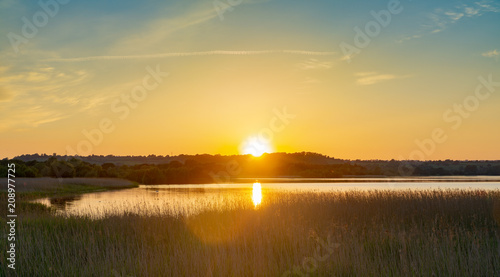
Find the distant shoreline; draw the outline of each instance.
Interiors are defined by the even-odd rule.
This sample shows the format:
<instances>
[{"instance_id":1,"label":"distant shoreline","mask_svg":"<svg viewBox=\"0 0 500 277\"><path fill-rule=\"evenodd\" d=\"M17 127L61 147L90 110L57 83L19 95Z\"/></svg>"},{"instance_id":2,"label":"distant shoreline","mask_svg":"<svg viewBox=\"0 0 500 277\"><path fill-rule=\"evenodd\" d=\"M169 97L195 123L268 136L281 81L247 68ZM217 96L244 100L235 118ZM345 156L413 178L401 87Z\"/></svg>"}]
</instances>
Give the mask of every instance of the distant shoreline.
<instances>
[{"instance_id":1,"label":"distant shoreline","mask_svg":"<svg viewBox=\"0 0 500 277\"><path fill-rule=\"evenodd\" d=\"M500 182L500 176L423 176L399 177L381 176L377 177L371 176L367 177L363 176L349 176L351 177L329 178L312 178L290 177L280 177L258 178L236 178L232 180L236 183L252 183L257 181L261 183L277 183L281 182L296 183L327 183L358 182L360 183L367 182L427 182L431 183L436 182Z\"/></svg>"}]
</instances>

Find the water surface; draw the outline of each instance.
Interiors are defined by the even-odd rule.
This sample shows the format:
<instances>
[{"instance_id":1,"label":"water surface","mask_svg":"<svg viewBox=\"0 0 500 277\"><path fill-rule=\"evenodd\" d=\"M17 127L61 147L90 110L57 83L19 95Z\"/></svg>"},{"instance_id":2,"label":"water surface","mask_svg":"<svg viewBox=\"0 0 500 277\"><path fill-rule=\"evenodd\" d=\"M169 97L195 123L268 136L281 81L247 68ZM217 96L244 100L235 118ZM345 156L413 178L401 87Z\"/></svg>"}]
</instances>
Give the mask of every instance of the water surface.
<instances>
[{"instance_id":1,"label":"water surface","mask_svg":"<svg viewBox=\"0 0 500 277\"><path fill-rule=\"evenodd\" d=\"M160 214L167 213L173 215L192 215L208 210L216 210L252 206L257 209L261 203L266 203L266 194L275 192L292 193L298 193L309 192L316 193L334 191L357 190L398 190L447 189L469 189L500 190L500 180L489 177L437 178L417 178L406 178L402 181L398 178L390 179L385 177L382 182L379 178L375 180L367 179L357 182L351 179L347 182L337 179L330 182L326 179L316 182L299 183L295 180L283 179L283 182L271 183L265 183L265 179L260 183L209 184L203 185L142 185L137 188L91 193L73 196L40 199L35 201L56 208L59 214L68 215L86 215L94 217L100 217L110 215L127 213L142 214Z\"/></svg>"}]
</instances>

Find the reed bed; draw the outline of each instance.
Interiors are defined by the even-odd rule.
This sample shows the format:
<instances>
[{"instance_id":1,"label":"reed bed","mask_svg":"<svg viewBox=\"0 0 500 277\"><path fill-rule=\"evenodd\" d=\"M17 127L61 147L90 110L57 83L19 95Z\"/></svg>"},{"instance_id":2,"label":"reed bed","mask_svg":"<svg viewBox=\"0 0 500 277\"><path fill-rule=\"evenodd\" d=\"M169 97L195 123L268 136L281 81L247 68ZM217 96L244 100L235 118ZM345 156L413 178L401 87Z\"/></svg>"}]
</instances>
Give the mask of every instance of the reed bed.
<instances>
[{"instance_id":1,"label":"reed bed","mask_svg":"<svg viewBox=\"0 0 500 277\"><path fill-rule=\"evenodd\" d=\"M46 210L29 210L20 215L18 229L17 268L15 273L19 276L500 276L500 192L477 190L435 190L409 191L355 191L308 193L288 193L264 191L265 201L256 207L246 198L229 206L206 210L194 215L144 214L128 213L93 219L87 216L62 216ZM0 276L17 276L3 265L6 258L3 250L0 255L1 264ZM6 249L6 240L0 240L1 249Z\"/></svg>"},{"instance_id":2,"label":"reed bed","mask_svg":"<svg viewBox=\"0 0 500 277\"><path fill-rule=\"evenodd\" d=\"M87 188L87 191L93 189L95 190L129 188L138 186L136 183L128 180L115 178L56 178L43 177L39 178L15 178L16 192L29 193L52 192L60 193L66 191L73 193L80 191L86 192L81 188ZM3 184L7 184L7 178L0 178L0 182Z\"/></svg>"}]
</instances>

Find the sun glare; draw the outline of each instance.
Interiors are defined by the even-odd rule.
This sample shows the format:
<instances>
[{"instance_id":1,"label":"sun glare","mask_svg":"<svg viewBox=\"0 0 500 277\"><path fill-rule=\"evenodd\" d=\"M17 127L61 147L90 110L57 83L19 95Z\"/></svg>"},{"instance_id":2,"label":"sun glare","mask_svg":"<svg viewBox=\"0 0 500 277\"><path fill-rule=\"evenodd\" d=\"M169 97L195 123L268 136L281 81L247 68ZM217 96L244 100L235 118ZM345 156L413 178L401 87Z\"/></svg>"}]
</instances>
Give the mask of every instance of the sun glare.
<instances>
[{"instance_id":1,"label":"sun glare","mask_svg":"<svg viewBox=\"0 0 500 277\"><path fill-rule=\"evenodd\" d=\"M252 200L256 208L259 204L261 204L262 199L262 195L261 184L257 182L258 183L254 183L253 186Z\"/></svg>"},{"instance_id":2,"label":"sun glare","mask_svg":"<svg viewBox=\"0 0 500 277\"><path fill-rule=\"evenodd\" d=\"M244 154L250 154L256 157L259 157L265 153L271 153L272 149L268 141L266 141L257 137L251 137L244 142L241 151Z\"/></svg>"}]
</instances>

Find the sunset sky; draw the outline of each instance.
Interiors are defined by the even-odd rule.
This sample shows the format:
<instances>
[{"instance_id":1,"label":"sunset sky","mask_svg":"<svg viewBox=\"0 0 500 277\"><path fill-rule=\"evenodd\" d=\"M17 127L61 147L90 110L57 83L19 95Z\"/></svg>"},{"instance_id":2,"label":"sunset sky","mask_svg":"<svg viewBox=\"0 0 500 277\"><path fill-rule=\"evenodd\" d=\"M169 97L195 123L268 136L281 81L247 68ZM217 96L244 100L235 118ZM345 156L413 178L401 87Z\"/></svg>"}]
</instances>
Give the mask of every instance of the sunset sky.
<instances>
[{"instance_id":1,"label":"sunset sky","mask_svg":"<svg viewBox=\"0 0 500 277\"><path fill-rule=\"evenodd\" d=\"M40 1L48 5L42 8L37 1L1 0L0 8L0 158L33 153L66 154L70 148L82 154L146 155L211 154L240 154L243 143L250 138L270 137L271 151L287 152L310 151L347 159L409 159L412 152L421 151L424 159L500 159L500 3L496 1L306 1L302 0L140 1ZM428 144L437 131L440 142ZM420 149L416 140L422 142L424 150Z\"/></svg>"}]
</instances>

